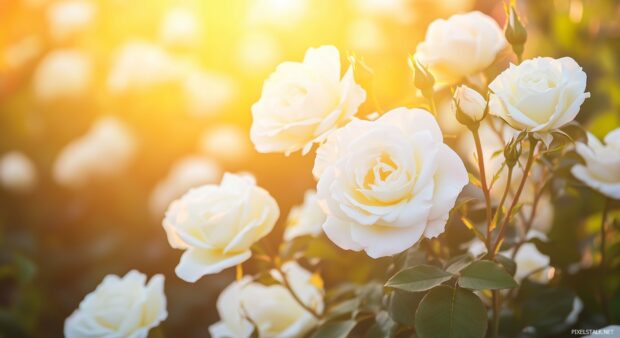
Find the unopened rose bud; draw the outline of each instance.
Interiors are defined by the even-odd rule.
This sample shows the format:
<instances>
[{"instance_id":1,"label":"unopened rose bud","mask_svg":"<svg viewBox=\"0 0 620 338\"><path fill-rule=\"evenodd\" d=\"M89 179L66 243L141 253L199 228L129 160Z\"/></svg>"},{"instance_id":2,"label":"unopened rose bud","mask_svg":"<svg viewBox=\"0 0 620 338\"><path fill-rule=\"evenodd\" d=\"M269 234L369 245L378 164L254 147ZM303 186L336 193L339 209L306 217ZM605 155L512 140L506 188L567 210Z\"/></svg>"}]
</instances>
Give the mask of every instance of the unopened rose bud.
<instances>
[{"instance_id":1,"label":"unopened rose bud","mask_svg":"<svg viewBox=\"0 0 620 338\"><path fill-rule=\"evenodd\" d=\"M413 73L414 77L414 84L422 93L426 98L432 97L433 91L433 87L435 83L434 77L425 66L420 63L414 56L410 56L408 62L409 66Z\"/></svg>"},{"instance_id":2,"label":"unopened rose bud","mask_svg":"<svg viewBox=\"0 0 620 338\"><path fill-rule=\"evenodd\" d=\"M506 162L506 167L510 168L514 167L521 155L520 138L512 138L510 142L505 146L504 151L504 155Z\"/></svg>"},{"instance_id":3,"label":"unopened rose bud","mask_svg":"<svg viewBox=\"0 0 620 338\"><path fill-rule=\"evenodd\" d=\"M508 18L505 29L505 36L507 40L512 46L512 48L515 53L520 58L523 52L524 46L527 39L527 32L520 19L518 15L514 6L511 6L508 10Z\"/></svg>"},{"instance_id":4,"label":"unopened rose bud","mask_svg":"<svg viewBox=\"0 0 620 338\"><path fill-rule=\"evenodd\" d=\"M483 119L484 119L487 106L487 101L481 94L465 85L460 85L454 93L454 103L453 107L455 111L457 120L461 123L467 126L472 126L478 123Z\"/></svg>"}]
</instances>

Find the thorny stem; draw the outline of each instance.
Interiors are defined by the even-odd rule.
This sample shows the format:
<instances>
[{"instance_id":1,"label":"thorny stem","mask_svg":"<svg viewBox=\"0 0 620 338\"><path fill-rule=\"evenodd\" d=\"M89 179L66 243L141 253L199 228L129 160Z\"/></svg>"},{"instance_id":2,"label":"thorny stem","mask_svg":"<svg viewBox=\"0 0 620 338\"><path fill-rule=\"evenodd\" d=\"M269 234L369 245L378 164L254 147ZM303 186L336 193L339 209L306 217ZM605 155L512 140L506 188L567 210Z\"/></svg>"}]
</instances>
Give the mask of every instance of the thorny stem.
<instances>
[{"instance_id":1,"label":"thorny stem","mask_svg":"<svg viewBox=\"0 0 620 338\"><path fill-rule=\"evenodd\" d=\"M486 206L487 231L486 242L487 249L491 248L490 247L491 240L490 240L492 228L492 210L490 193L489 188L487 184L483 153L478 129L477 127L471 130L474 138L476 149L478 161L478 165L480 174L481 188L484 194Z\"/></svg>"},{"instance_id":2,"label":"thorny stem","mask_svg":"<svg viewBox=\"0 0 620 338\"><path fill-rule=\"evenodd\" d=\"M491 259L494 258L496 252L503 238L507 225L510 221L513 210L517 204L526 182L533 164L534 160L534 153L538 140L532 137L529 137L530 147L526 165L523 172L523 176L516 192L514 196L511 204L499 229L498 235L494 245L492 246L492 250L488 253Z\"/></svg>"}]
</instances>

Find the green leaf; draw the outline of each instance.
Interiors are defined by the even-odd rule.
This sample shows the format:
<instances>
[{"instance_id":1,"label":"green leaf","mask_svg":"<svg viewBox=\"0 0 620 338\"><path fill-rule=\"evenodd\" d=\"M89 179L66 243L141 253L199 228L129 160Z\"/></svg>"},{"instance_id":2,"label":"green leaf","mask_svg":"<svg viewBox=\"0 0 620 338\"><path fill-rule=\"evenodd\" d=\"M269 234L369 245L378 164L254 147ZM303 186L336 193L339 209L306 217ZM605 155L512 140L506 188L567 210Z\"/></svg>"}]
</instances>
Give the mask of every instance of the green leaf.
<instances>
[{"instance_id":1,"label":"green leaf","mask_svg":"<svg viewBox=\"0 0 620 338\"><path fill-rule=\"evenodd\" d=\"M423 299L418 308L416 314L415 323L416 331L420 338L435 338L439 337L462 338L477 338L484 337L487 329L487 313L483 304L477 296L468 290L446 286L440 286L430 291Z\"/></svg>"},{"instance_id":2,"label":"green leaf","mask_svg":"<svg viewBox=\"0 0 620 338\"><path fill-rule=\"evenodd\" d=\"M465 254L463 255L457 256L449 260L446 264L446 267L447 265L446 271L453 274L457 274L458 273L464 268L470 264L474 261L474 257L473 257L469 254Z\"/></svg>"},{"instance_id":3,"label":"green leaf","mask_svg":"<svg viewBox=\"0 0 620 338\"><path fill-rule=\"evenodd\" d=\"M349 320L345 321L340 321L328 322L317 329L311 337L312 338L343 338L347 337L349 333L353 330L357 323L353 320Z\"/></svg>"},{"instance_id":4,"label":"green leaf","mask_svg":"<svg viewBox=\"0 0 620 338\"><path fill-rule=\"evenodd\" d=\"M495 256L495 260L502 265L505 270L512 276L514 276L516 272L516 266L517 268L515 261L503 255L499 254Z\"/></svg>"},{"instance_id":5,"label":"green leaf","mask_svg":"<svg viewBox=\"0 0 620 338\"><path fill-rule=\"evenodd\" d=\"M330 319L342 316L348 314L356 312L359 308L361 302L359 298L351 298L353 299L346 300L335 305L328 310L326 318Z\"/></svg>"},{"instance_id":6,"label":"green leaf","mask_svg":"<svg viewBox=\"0 0 620 338\"><path fill-rule=\"evenodd\" d=\"M427 265L420 265L415 267L406 269L399 272L392 276L385 285L387 287L413 292L426 291L452 278L453 275L435 266Z\"/></svg>"},{"instance_id":7,"label":"green leaf","mask_svg":"<svg viewBox=\"0 0 620 338\"><path fill-rule=\"evenodd\" d=\"M410 327L414 326L415 313L418 306L424 295L423 293L406 292L399 290L395 290L390 293L388 300L388 310L390 315L393 320L403 325Z\"/></svg>"},{"instance_id":8,"label":"green leaf","mask_svg":"<svg viewBox=\"0 0 620 338\"><path fill-rule=\"evenodd\" d=\"M497 263L486 260L479 260L481 261L476 261L461 270L458 283L461 287L475 290L492 289L504 289L518 287L517 283L503 267Z\"/></svg>"},{"instance_id":9,"label":"green leaf","mask_svg":"<svg viewBox=\"0 0 620 338\"><path fill-rule=\"evenodd\" d=\"M398 327L398 324L390 318L386 311L380 311L376 316L375 320L375 324L370 327L364 336L364 338L379 338L392 337L394 333Z\"/></svg>"}]
</instances>

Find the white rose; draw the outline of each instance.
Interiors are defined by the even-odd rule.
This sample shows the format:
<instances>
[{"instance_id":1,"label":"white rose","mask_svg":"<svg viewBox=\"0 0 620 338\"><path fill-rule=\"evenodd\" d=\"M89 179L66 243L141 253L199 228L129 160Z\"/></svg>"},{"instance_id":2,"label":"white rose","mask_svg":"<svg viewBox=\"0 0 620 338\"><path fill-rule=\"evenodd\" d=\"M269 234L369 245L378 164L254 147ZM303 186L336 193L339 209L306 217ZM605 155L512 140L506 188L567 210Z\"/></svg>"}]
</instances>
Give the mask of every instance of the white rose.
<instances>
[{"instance_id":1,"label":"white rose","mask_svg":"<svg viewBox=\"0 0 620 338\"><path fill-rule=\"evenodd\" d=\"M397 254L412 246L423 237L432 238L442 233L450 210L463 187L468 183L467 171L458 155L444 143L442 133L433 116L426 110L399 108L385 114L375 121L355 120L332 134L318 150L313 173L318 179L318 197L328 216L323 228L328 237L341 248L358 251L363 249L373 258Z\"/></svg>"},{"instance_id":2,"label":"white rose","mask_svg":"<svg viewBox=\"0 0 620 338\"><path fill-rule=\"evenodd\" d=\"M92 64L90 58L82 52L78 50L65 49L53 51L47 54L41 61L35 70L34 77L34 91L38 99L44 101L58 99L74 98L83 94L87 91L92 79Z\"/></svg>"},{"instance_id":3,"label":"white rose","mask_svg":"<svg viewBox=\"0 0 620 338\"><path fill-rule=\"evenodd\" d=\"M305 193L303 204L292 208L287 219L287 225L284 234L284 239L289 241L297 237L308 235L316 237L322 233L322 226L326 219L326 216L319 204L315 191L310 190Z\"/></svg>"},{"instance_id":4,"label":"white rose","mask_svg":"<svg viewBox=\"0 0 620 338\"><path fill-rule=\"evenodd\" d=\"M577 143L576 148L577 153L584 159L586 165L575 165L571 171L574 176L602 194L613 199L620 199L620 127L606 134L604 146L593 134L588 134L588 144L581 143Z\"/></svg>"},{"instance_id":5,"label":"white rose","mask_svg":"<svg viewBox=\"0 0 620 338\"><path fill-rule=\"evenodd\" d=\"M138 271L132 270L121 278L115 275L106 276L96 290L86 296L80 304L78 309L65 321L64 334L66 338L114 338L118 337L139 338L146 338L150 329L154 328L167 317L166 302L164 291L164 276L158 274L154 276L146 284L146 276Z\"/></svg>"},{"instance_id":6,"label":"white rose","mask_svg":"<svg viewBox=\"0 0 620 338\"><path fill-rule=\"evenodd\" d=\"M256 325L260 338L293 338L302 337L318 324L318 320L298 303L287 289L279 284L267 286L251 281L248 277L233 283L222 292L217 302L217 309L221 320L209 327L209 332L213 338L250 338L254 328L252 322ZM296 294L304 304L318 313L322 313L324 307L323 296L323 289L316 286L312 281L312 275L294 262L286 262L282 268L286 275L287 280ZM276 279L281 280L281 276L274 272Z\"/></svg>"},{"instance_id":7,"label":"white rose","mask_svg":"<svg viewBox=\"0 0 620 338\"><path fill-rule=\"evenodd\" d=\"M250 141L248 137L247 131L234 124L219 124L209 128L202 133L199 146L203 153L226 164L237 164L247 160L248 156L252 152Z\"/></svg>"},{"instance_id":8,"label":"white rose","mask_svg":"<svg viewBox=\"0 0 620 338\"><path fill-rule=\"evenodd\" d=\"M461 85L454 91L454 104L453 108L455 112L458 109L474 122L477 122L483 119L487 104L486 99L481 94L465 85Z\"/></svg>"},{"instance_id":9,"label":"white rose","mask_svg":"<svg viewBox=\"0 0 620 338\"><path fill-rule=\"evenodd\" d=\"M95 122L87 134L69 143L60 153L54 163L53 175L56 182L61 185L74 188L82 187L91 180L109 177L118 174L128 167L136 152L137 148L136 141L131 131L126 127L122 121L112 117L103 117Z\"/></svg>"},{"instance_id":10,"label":"white rose","mask_svg":"<svg viewBox=\"0 0 620 338\"><path fill-rule=\"evenodd\" d=\"M88 27L92 22L97 11L96 2L80 0L66 0L52 3L48 9L47 13L47 17L49 24L49 30L52 37L56 40L61 41L69 38Z\"/></svg>"},{"instance_id":11,"label":"white rose","mask_svg":"<svg viewBox=\"0 0 620 338\"><path fill-rule=\"evenodd\" d=\"M166 44L172 46L191 46L198 42L199 42L201 34L200 22L193 11L189 8L178 7L172 9L167 12L160 28L160 39Z\"/></svg>"},{"instance_id":12,"label":"white rose","mask_svg":"<svg viewBox=\"0 0 620 338\"><path fill-rule=\"evenodd\" d=\"M181 159L174 163L167 177L158 183L151 194L150 201L150 208L154 216L161 217L171 202L180 197L191 188L220 181L222 174L222 170L217 162L201 156L189 156Z\"/></svg>"},{"instance_id":13,"label":"white rose","mask_svg":"<svg viewBox=\"0 0 620 338\"><path fill-rule=\"evenodd\" d=\"M172 203L166 213L163 223L170 244L173 248L185 250L175 271L180 278L189 282L194 282L204 275L217 273L229 267L242 263L251 257L250 247L257 241L271 232L279 216L279 209L276 202L267 191L257 186L252 177L226 173L220 185L206 185L192 189L180 198Z\"/></svg>"},{"instance_id":14,"label":"white rose","mask_svg":"<svg viewBox=\"0 0 620 338\"><path fill-rule=\"evenodd\" d=\"M5 188L12 191L20 193L31 191L35 186L37 182L37 171L32 161L24 154L18 151L12 151L0 157L0 184Z\"/></svg>"},{"instance_id":15,"label":"white rose","mask_svg":"<svg viewBox=\"0 0 620 338\"><path fill-rule=\"evenodd\" d=\"M251 130L251 139L258 152L283 152L287 154L303 149L304 154L308 152L314 143L320 142L333 130L347 123L356 113L358 108L366 97L365 91L354 80L352 66L340 80L341 67L338 49L332 46L324 46L319 48L310 48L306 53L303 62L285 62L279 65L276 70L265 82L260 100L252 106L253 123Z\"/></svg>"},{"instance_id":16,"label":"white rose","mask_svg":"<svg viewBox=\"0 0 620 338\"><path fill-rule=\"evenodd\" d=\"M550 279L551 266L549 268L550 258L542 253L538 250L535 244L531 243L526 243L521 246L514 259L516 263L517 267L515 275L515 279L520 282L526 278L528 278L542 284L547 283ZM506 257L511 257L511 253L503 253Z\"/></svg>"},{"instance_id":17,"label":"white rose","mask_svg":"<svg viewBox=\"0 0 620 338\"><path fill-rule=\"evenodd\" d=\"M110 91L114 93L121 93L127 91L147 89L154 86L172 83L180 79L183 69L177 60L163 49L156 45L148 42L136 40L128 42L121 46L116 56L108 75L107 82L107 86Z\"/></svg>"},{"instance_id":18,"label":"white rose","mask_svg":"<svg viewBox=\"0 0 620 338\"><path fill-rule=\"evenodd\" d=\"M585 92L587 76L580 66L571 58L567 57L556 59L545 57L540 57L525 61L518 65L512 65L493 80L489 87L493 93L490 98L490 113L503 119L515 129L542 133L557 129L574 120L584 100L589 97L589 93Z\"/></svg>"},{"instance_id":19,"label":"white rose","mask_svg":"<svg viewBox=\"0 0 620 338\"><path fill-rule=\"evenodd\" d=\"M454 15L447 20L437 19L430 24L426 34L425 41L419 44L416 50L415 57L421 64L429 68L438 84L450 84L458 82L464 77L477 74L492 64L499 52L506 44L502 30L494 19L478 11Z\"/></svg>"}]
</instances>

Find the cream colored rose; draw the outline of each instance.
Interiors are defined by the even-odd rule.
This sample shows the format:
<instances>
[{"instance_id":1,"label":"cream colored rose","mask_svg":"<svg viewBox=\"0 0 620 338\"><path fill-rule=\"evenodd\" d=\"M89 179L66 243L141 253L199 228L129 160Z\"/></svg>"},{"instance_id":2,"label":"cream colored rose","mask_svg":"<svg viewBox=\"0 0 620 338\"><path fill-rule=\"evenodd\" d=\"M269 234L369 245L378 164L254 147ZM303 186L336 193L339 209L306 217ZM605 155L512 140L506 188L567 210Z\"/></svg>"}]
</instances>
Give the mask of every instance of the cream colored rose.
<instances>
[{"instance_id":1,"label":"cream colored rose","mask_svg":"<svg viewBox=\"0 0 620 338\"><path fill-rule=\"evenodd\" d=\"M226 173L220 185L205 185L191 190L170 205L163 222L170 244L173 248L185 250L175 271L180 278L193 283L206 274L213 274L246 261L251 255L250 247L257 241L271 232L279 216L279 209L276 202L267 191L257 186L252 177Z\"/></svg>"},{"instance_id":2,"label":"cream colored rose","mask_svg":"<svg viewBox=\"0 0 620 338\"><path fill-rule=\"evenodd\" d=\"M354 80L352 67L351 66L341 80L340 75L341 69L339 52L334 46L323 46L318 48L311 48L307 51L303 62L285 62L279 65L276 70L265 82L260 100L252 106L253 123L251 130L251 139L258 151L263 153L274 152L283 152L287 154L303 149L304 154L308 152L314 143L320 142L333 130L347 123L357 113L357 109L365 99L366 93Z\"/></svg>"},{"instance_id":3,"label":"cream colored rose","mask_svg":"<svg viewBox=\"0 0 620 338\"><path fill-rule=\"evenodd\" d=\"M458 155L443 142L443 136L433 116L425 110L398 108L385 114L375 121L355 120L332 134L318 150L313 173L318 179L318 198L328 216L323 228L328 237L341 248L358 251L365 250L368 255L374 258L397 254L407 249L424 237L431 238L442 233L450 211L463 187L468 183L467 171Z\"/></svg>"},{"instance_id":4,"label":"cream colored rose","mask_svg":"<svg viewBox=\"0 0 620 338\"><path fill-rule=\"evenodd\" d=\"M76 49L63 49L49 52L36 67L33 77L34 91L38 100L45 101L78 97L86 93L91 83L93 75L92 63L88 55L81 51Z\"/></svg>"},{"instance_id":5,"label":"cream colored rose","mask_svg":"<svg viewBox=\"0 0 620 338\"><path fill-rule=\"evenodd\" d=\"M485 69L493 63L498 53L506 44L501 28L494 19L478 11L454 15L447 20L437 19L429 25L425 39L416 49L415 58L423 65L429 68L438 84L450 84L458 82L465 77L477 74Z\"/></svg>"},{"instance_id":6,"label":"cream colored rose","mask_svg":"<svg viewBox=\"0 0 620 338\"><path fill-rule=\"evenodd\" d=\"M233 283L222 292L217 302L217 309L221 320L210 327L209 332L213 338L250 338L255 324L260 338L295 338L302 337L318 324L318 320L298 303L286 288L279 284L268 286L254 282L247 277L240 281ZM322 313L324 307L323 296L323 289L317 287L312 281L312 275L293 261L283 264L282 270L285 272L287 280L298 297L306 305L318 313ZM272 272L277 280L283 278L276 272Z\"/></svg>"},{"instance_id":7,"label":"cream colored rose","mask_svg":"<svg viewBox=\"0 0 620 338\"><path fill-rule=\"evenodd\" d=\"M287 226L284 233L284 239L289 241L297 237L308 235L316 237L322 233L322 226L326 219L326 217L318 202L317 196L315 191L310 190L305 193L303 204L292 208L287 219Z\"/></svg>"},{"instance_id":8,"label":"cream colored rose","mask_svg":"<svg viewBox=\"0 0 620 338\"><path fill-rule=\"evenodd\" d=\"M119 119L112 117L103 117L95 122L87 134L69 143L60 153L54 163L53 174L55 181L59 184L67 187L76 188L82 187L91 180L106 178L120 173L129 165L137 150L137 143L130 129Z\"/></svg>"},{"instance_id":9,"label":"cream colored rose","mask_svg":"<svg viewBox=\"0 0 620 338\"><path fill-rule=\"evenodd\" d=\"M34 164L31 159L27 157L24 153L17 151L11 151L0 157L0 185L8 190L19 193L25 193L30 191L37 185L37 171Z\"/></svg>"},{"instance_id":10,"label":"cream colored rose","mask_svg":"<svg viewBox=\"0 0 620 338\"><path fill-rule=\"evenodd\" d=\"M493 93L490 99L490 113L503 119L515 129L543 133L559 128L574 120L584 100L589 97L589 93L585 92L587 76L580 66L570 57L555 59L547 57L540 57L525 61L518 65L511 64L509 68L496 77L489 86Z\"/></svg>"},{"instance_id":11,"label":"cream colored rose","mask_svg":"<svg viewBox=\"0 0 620 338\"><path fill-rule=\"evenodd\" d=\"M164 291L164 276L155 274L146 284L146 276L134 269L121 278L115 275L106 276L96 290L86 296L80 304L78 309L65 321L64 334L66 338L108 338L115 337L146 338L150 329L154 328L167 317L166 302Z\"/></svg>"},{"instance_id":12,"label":"cream colored rose","mask_svg":"<svg viewBox=\"0 0 620 338\"><path fill-rule=\"evenodd\" d=\"M620 199L620 128L617 128L606 135L603 145L593 134L588 134L588 144L581 143L577 143L576 150L579 155L584 159L586 165L575 165L571 171L574 176L602 194L613 199Z\"/></svg>"},{"instance_id":13,"label":"cream colored rose","mask_svg":"<svg viewBox=\"0 0 620 338\"><path fill-rule=\"evenodd\" d=\"M541 253L538 250L535 244L531 243L526 243L521 246L514 259L516 263L517 267L515 275L515 279L520 282L526 278L528 278L539 283L547 283L550 279L552 267L549 267L550 259L549 257ZM504 253L507 257L511 257L511 253Z\"/></svg>"}]
</instances>

